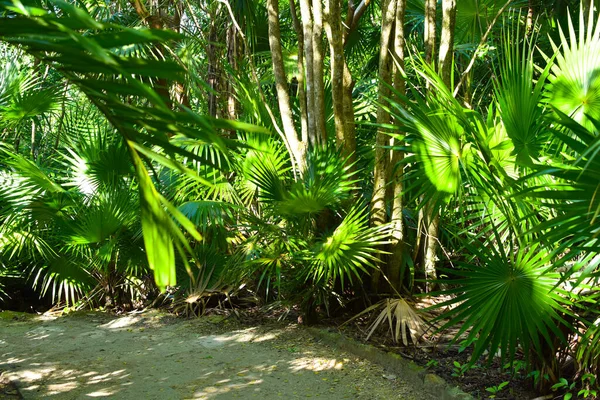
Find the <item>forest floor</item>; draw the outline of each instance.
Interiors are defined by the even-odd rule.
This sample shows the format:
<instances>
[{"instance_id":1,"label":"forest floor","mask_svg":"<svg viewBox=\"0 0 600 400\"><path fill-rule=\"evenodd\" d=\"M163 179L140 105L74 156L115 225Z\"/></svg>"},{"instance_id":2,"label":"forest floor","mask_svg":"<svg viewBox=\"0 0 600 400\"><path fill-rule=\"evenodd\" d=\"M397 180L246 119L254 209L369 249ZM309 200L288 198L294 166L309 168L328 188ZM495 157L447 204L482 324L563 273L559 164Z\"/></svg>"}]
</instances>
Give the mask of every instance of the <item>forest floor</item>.
<instances>
[{"instance_id":1,"label":"forest floor","mask_svg":"<svg viewBox=\"0 0 600 400\"><path fill-rule=\"evenodd\" d=\"M280 325L241 326L233 320L217 316L186 320L155 311L119 316L94 312L80 313L59 318L12 313L0 313L0 399L36 399L40 398L71 399L106 397L125 399L280 399L320 398L327 399L429 399L420 389L386 372L382 367L331 348L319 342L297 325Z\"/></svg>"}]
</instances>

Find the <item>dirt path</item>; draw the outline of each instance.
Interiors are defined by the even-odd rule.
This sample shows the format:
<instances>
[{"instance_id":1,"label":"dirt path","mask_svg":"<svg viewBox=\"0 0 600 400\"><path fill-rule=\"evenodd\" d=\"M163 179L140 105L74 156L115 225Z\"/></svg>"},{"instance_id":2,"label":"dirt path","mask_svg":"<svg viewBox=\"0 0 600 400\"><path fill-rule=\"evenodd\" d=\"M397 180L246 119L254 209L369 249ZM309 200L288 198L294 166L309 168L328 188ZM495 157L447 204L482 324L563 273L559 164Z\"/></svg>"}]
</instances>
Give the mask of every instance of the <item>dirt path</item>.
<instances>
[{"instance_id":1,"label":"dirt path","mask_svg":"<svg viewBox=\"0 0 600 400\"><path fill-rule=\"evenodd\" d=\"M96 397L110 397L122 399L298 399L302 398L345 399L412 399L427 400L426 396L385 372L381 367L334 350L316 341L299 327L265 327L241 328L209 318L184 321L156 313L119 317L96 313L58 318L38 318L23 320L0 318L0 368L4 378L16 383L23 398L86 399ZM6 399L18 398L14 394L4 394Z\"/></svg>"}]
</instances>

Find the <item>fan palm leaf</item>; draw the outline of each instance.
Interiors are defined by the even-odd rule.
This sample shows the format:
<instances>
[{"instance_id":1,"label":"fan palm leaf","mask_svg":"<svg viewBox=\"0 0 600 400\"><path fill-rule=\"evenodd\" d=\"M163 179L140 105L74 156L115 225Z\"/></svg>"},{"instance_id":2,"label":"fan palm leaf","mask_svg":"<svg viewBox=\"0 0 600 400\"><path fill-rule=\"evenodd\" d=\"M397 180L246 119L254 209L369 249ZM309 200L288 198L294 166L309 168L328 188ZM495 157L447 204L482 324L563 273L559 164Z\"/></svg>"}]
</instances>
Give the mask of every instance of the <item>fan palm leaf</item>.
<instances>
[{"instance_id":1,"label":"fan palm leaf","mask_svg":"<svg viewBox=\"0 0 600 400\"><path fill-rule=\"evenodd\" d=\"M387 244L391 229L390 225L382 225L374 227L368 227L368 214L366 208L357 207L350 210L331 235L324 237L322 241L317 242L310 257L315 261L311 263L308 276L316 282L331 282L335 284L339 278L342 287L346 278L351 284L354 278L361 280L361 272L369 273L367 268L377 268L378 254L385 253L381 249L383 245Z\"/></svg>"},{"instance_id":2,"label":"fan palm leaf","mask_svg":"<svg viewBox=\"0 0 600 400\"><path fill-rule=\"evenodd\" d=\"M499 58L498 79L494 81L494 93L498 112L502 125L513 144L513 153L516 157L516 162L523 166L531 165L533 159L537 159L548 140L543 104L543 90L548 73L547 68L534 83L534 39L521 34L518 26L516 32L508 30L504 33L502 41L502 57Z\"/></svg>"},{"instance_id":3,"label":"fan palm leaf","mask_svg":"<svg viewBox=\"0 0 600 400\"><path fill-rule=\"evenodd\" d=\"M588 128L592 127L589 118L600 120L600 24L594 12L594 7L590 7L590 14L585 17L582 9L579 14L579 31L575 29L571 16L568 17L568 27L566 32L559 24L560 44L551 40L551 44L555 54L555 59L549 79L548 100L552 105L562 112Z\"/></svg>"},{"instance_id":4,"label":"fan palm leaf","mask_svg":"<svg viewBox=\"0 0 600 400\"><path fill-rule=\"evenodd\" d=\"M552 271L549 254L538 246L526 248L511 249L511 241L502 242L498 239L495 244L474 242L465 244L465 249L477 257L476 262L471 264L459 263L460 268L451 272L460 278L450 281L455 287L444 292L455 297L435 307L455 306L449 311L437 319L449 318L440 329L444 329L456 324L463 324L456 335L456 339L466 332L466 343L475 343L471 362L476 362L487 350L491 355L500 351L502 357L513 360L520 345L528 358L530 349L542 358L546 348L554 349L554 338L566 339L557 325L566 323L562 317L568 312L568 302L555 287L561 277Z\"/></svg>"}]
</instances>

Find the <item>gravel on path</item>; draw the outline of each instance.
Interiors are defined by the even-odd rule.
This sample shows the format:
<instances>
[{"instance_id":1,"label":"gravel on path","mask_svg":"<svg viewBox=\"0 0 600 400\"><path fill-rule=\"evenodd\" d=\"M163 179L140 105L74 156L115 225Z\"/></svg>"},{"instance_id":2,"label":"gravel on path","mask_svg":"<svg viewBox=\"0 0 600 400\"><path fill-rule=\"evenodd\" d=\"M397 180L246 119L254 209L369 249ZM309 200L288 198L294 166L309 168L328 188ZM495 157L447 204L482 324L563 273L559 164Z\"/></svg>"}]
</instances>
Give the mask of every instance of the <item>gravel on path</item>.
<instances>
[{"instance_id":1,"label":"gravel on path","mask_svg":"<svg viewBox=\"0 0 600 400\"><path fill-rule=\"evenodd\" d=\"M387 373L382 367L331 348L317 341L299 326L291 325L244 327L219 317L205 317L186 321L150 310L145 313L117 317L101 313L86 313L63 317L0 318L0 376L16 384L23 399L84 399L108 397L119 399L311 399L411 399L430 400L427 396L398 377Z\"/></svg>"}]
</instances>

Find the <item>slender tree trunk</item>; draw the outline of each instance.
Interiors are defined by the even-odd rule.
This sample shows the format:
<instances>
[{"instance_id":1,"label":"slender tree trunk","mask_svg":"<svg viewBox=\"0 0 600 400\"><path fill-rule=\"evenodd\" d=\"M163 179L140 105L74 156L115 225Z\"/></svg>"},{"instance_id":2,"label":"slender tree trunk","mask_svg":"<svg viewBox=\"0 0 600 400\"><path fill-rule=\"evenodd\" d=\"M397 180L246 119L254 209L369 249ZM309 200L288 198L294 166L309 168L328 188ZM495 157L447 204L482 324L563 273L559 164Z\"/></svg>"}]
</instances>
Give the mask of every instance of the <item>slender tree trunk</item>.
<instances>
[{"instance_id":1,"label":"slender tree trunk","mask_svg":"<svg viewBox=\"0 0 600 400\"><path fill-rule=\"evenodd\" d=\"M219 57L217 53L218 32L217 19L216 17L217 11L215 11L211 18L208 37L207 56L207 62L208 66L207 75L207 81L209 89L208 96L208 114L213 118L217 116L218 104L218 95L219 89L218 85L219 81Z\"/></svg>"},{"instance_id":2,"label":"slender tree trunk","mask_svg":"<svg viewBox=\"0 0 600 400\"><path fill-rule=\"evenodd\" d=\"M526 35L531 35L533 31L534 8L533 1L533 0L528 0L528 10L526 24Z\"/></svg>"},{"instance_id":3,"label":"slender tree trunk","mask_svg":"<svg viewBox=\"0 0 600 400\"><path fill-rule=\"evenodd\" d=\"M389 175L392 189L390 192L392 208L390 220L392 224L392 236L389 248L388 270L390 283L399 293L402 289L403 279L402 270L405 264L404 258L406 253L404 240L405 230L403 216L403 166L400 164L404 157L404 153L399 150L392 151ZM405 45L404 27L406 7L406 0L397 0L395 20L394 51L394 56L395 62L394 66L393 85L395 90L403 96L406 90L406 84L404 74L404 67ZM402 142L392 138L390 145L397 147L403 144ZM397 99L400 103L403 100Z\"/></svg>"},{"instance_id":4,"label":"slender tree trunk","mask_svg":"<svg viewBox=\"0 0 600 400\"><path fill-rule=\"evenodd\" d=\"M241 53L241 45L236 27L232 23L227 30L227 56L229 67L234 71L238 71L239 58ZM238 102L235 96L235 89L232 79L228 79L227 86L227 116L229 119L234 120L238 118L238 113L239 107Z\"/></svg>"},{"instance_id":5,"label":"slender tree trunk","mask_svg":"<svg viewBox=\"0 0 600 400\"><path fill-rule=\"evenodd\" d=\"M35 120L32 120L31 123L31 157L33 161L36 161L36 152L37 148L36 135L36 125Z\"/></svg>"},{"instance_id":6,"label":"slender tree trunk","mask_svg":"<svg viewBox=\"0 0 600 400\"><path fill-rule=\"evenodd\" d=\"M343 84L344 76L344 61L341 20L341 5L339 0L326 0L325 13L325 28L330 46L331 81L333 106L336 135L336 142L338 146L343 146L345 137L344 108L344 88Z\"/></svg>"},{"instance_id":7,"label":"slender tree trunk","mask_svg":"<svg viewBox=\"0 0 600 400\"><path fill-rule=\"evenodd\" d=\"M374 172L373 195L371 201L371 224L375 226L380 225L385 223L387 219L386 212L386 189L389 161L389 150L385 149L388 144L389 136L383 128L379 128L376 135L375 161ZM392 84L392 71L391 73L392 60L390 54L393 38L392 33L394 25L396 13L397 0L384 0L382 8L383 11L380 44L379 63L379 78L378 91L380 103L385 106L385 99L389 97L390 92L388 86ZM384 107L379 106L377 113L377 124L388 124L390 121L390 116ZM372 274L372 286L373 290L377 291L379 284L380 275L377 271Z\"/></svg>"},{"instance_id":8,"label":"slender tree trunk","mask_svg":"<svg viewBox=\"0 0 600 400\"><path fill-rule=\"evenodd\" d=\"M187 91L183 82L176 81L173 85L173 90L175 102L189 108L190 106L190 101L188 91ZM178 0L174 0L175 14L172 23L172 29L181 34L181 26L182 18L184 11L184 3Z\"/></svg>"},{"instance_id":9,"label":"slender tree trunk","mask_svg":"<svg viewBox=\"0 0 600 400\"><path fill-rule=\"evenodd\" d=\"M435 285L429 282L429 281L437 278L436 265L438 248L439 248L438 238L439 230L439 223L440 217L437 208L431 207L427 227L427 234L425 243L424 266L425 277L428 281L425 289L429 292L434 289Z\"/></svg>"},{"instance_id":10,"label":"slender tree trunk","mask_svg":"<svg viewBox=\"0 0 600 400\"><path fill-rule=\"evenodd\" d=\"M356 148L357 150L355 127L355 119L353 99L352 95L354 86L354 81L348 66L344 60L343 79L343 103L344 119L343 121L345 125L344 130L344 137L343 146L345 155L350 157L349 161L353 164L356 159Z\"/></svg>"},{"instance_id":11,"label":"slender tree trunk","mask_svg":"<svg viewBox=\"0 0 600 400\"><path fill-rule=\"evenodd\" d=\"M343 32L343 42L345 45L347 37L351 32L353 19L356 11L356 7L354 1L355 0L348 0L347 11L346 20L345 18L344 24L345 28Z\"/></svg>"},{"instance_id":12,"label":"slender tree trunk","mask_svg":"<svg viewBox=\"0 0 600 400\"><path fill-rule=\"evenodd\" d=\"M442 0L443 14L442 27L438 65L438 69L444 83L453 94L454 91L451 76L453 67L454 41L454 36L456 16L456 4L455 0ZM432 200L426 207L427 216L425 225L426 229L426 233L424 240L423 268L426 279L433 280L437 278L436 268L437 254L439 247L439 226L440 218L439 211ZM431 291L435 285L429 283L425 286L427 291Z\"/></svg>"},{"instance_id":13,"label":"slender tree trunk","mask_svg":"<svg viewBox=\"0 0 600 400\"><path fill-rule=\"evenodd\" d=\"M436 42L436 14L437 0L425 0L425 10L424 33L425 62L431 63L434 59L434 57Z\"/></svg>"},{"instance_id":14,"label":"slender tree trunk","mask_svg":"<svg viewBox=\"0 0 600 400\"><path fill-rule=\"evenodd\" d=\"M350 162L353 162L355 158L356 142L354 124L354 111L352 99L352 92L354 83L344 55L343 31L341 9L341 0L327 0L325 10L326 31L330 47L331 80L334 116L336 133L336 142L337 146L341 147L345 156L351 156Z\"/></svg>"},{"instance_id":15,"label":"slender tree trunk","mask_svg":"<svg viewBox=\"0 0 600 400\"><path fill-rule=\"evenodd\" d=\"M271 52L278 101L284 133L293 153L292 156L295 157L301 171L303 171L306 163L305 156L305 148L303 143L299 141L292 116L292 112L282 54L280 29L278 0L267 0L268 21L269 35L269 44Z\"/></svg>"},{"instance_id":16,"label":"slender tree trunk","mask_svg":"<svg viewBox=\"0 0 600 400\"><path fill-rule=\"evenodd\" d=\"M325 146L327 141L327 134L325 126L324 82L323 51L323 31L322 0L313 0L313 60L314 88L315 92L314 96L315 106L316 132L317 142L312 145L320 144Z\"/></svg>"},{"instance_id":17,"label":"slender tree trunk","mask_svg":"<svg viewBox=\"0 0 600 400\"><path fill-rule=\"evenodd\" d=\"M302 21L304 45L304 57L306 65L306 91L307 115L308 143L315 143L317 129L316 124L315 81L313 65L313 27L311 6L310 5L309 0L299 0Z\"/></svg>"},{"instance_id":18,"label":"slender tree trunk","mask_svg":"<svg viewBox=\"0 0 600 400\"><path fill-rule=\"evenodd\" d=\"M305 84L304 52L304 34L300 20L296 9L295 0L290 0L290 9L295 30L298 40L298 53L297 62L298 74L297 78L298 82L298 93L301 123L301 138L302 142L307 143L308 141L308 122L307 99Z\"/></svg>"},{"instance_id":19,"label":"slender tree trunk","mask_svg":"<svg viewBox=\"0 0 600 400\"><path fill-rule=\"evenodd\" d=\"M451 87L451 77L453 65L454 45L454 36L456 21L456 0L443 0L442 5L443 13L442 26L439 55L439 73L447 87L453 92L453 87Z\"/></svg>"},{"instance_id":20,"label":"slender tree trunk","mask_svg":"<svg viewBox=\"0 0 600 400\"><path fill-rule=\"evenodd\" d=\"M346 23L348 29L344 37L344 43L346 43L346 40L349 34L353 32L357 27L360 19L367 9L370 4L371 4L372 0L363 0L357 5L359 6L354 7L354 2L349 1L348 6L348 13Z\"/></svg>"}]
</instances>

